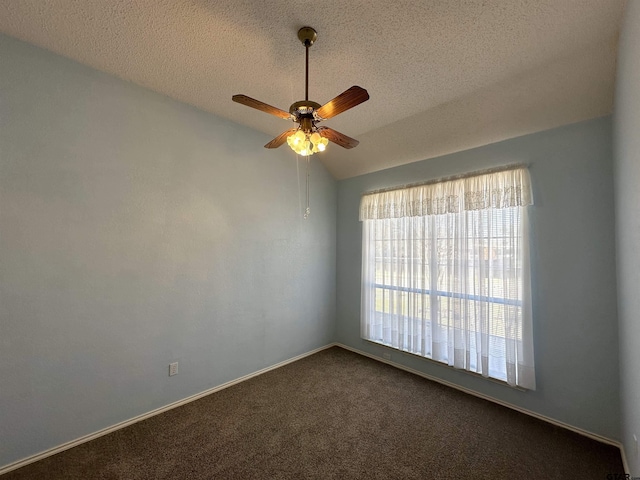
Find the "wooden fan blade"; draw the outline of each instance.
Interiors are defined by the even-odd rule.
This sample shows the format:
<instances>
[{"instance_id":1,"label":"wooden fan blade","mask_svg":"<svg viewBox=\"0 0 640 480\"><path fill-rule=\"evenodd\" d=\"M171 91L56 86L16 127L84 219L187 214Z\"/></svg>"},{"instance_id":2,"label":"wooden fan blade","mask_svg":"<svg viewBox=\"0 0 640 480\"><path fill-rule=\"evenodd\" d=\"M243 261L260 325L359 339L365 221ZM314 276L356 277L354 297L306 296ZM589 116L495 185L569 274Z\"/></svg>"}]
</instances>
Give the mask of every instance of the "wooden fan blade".
<instances>
[{"instance_id":1,"label":"wooden fan blade","mask_svg":"<svg viewBox=\"0 0 640 480\"><path fill-rule=\"evenodd\" d=\"M360 142L339 132L328 127L322 127L318 129L321 136L325 137L330 141L344 148L349 149L356 147Z\"/></svg>"},{"instance_id":2,"label":"wooden fan blade","mask_svg":"<svg viewBox=\"0 0 640 480\"><path fill-rule=\"evenodd\" d=\"M294 133L294 132L298 129L294 128L286 131L282 133L278 136L265 145L263 146L266 148L277 148L281 146L286 140L288 136Z\"/></svg>"},{"instance_id":3,"label":"wooden fan blade","mask_svg":"<svg viewBox=\"0 0 640 480\"><path fill-rule=\"evenodd\" d=\"M252 98L245 95L234 95L232 98L233 101L267 113L287 120L292 119L292 115L289 113L260 101Z\"/></svg>"},{"instance_id":4,"label":"wooden fan blade","mask_svg":"<svg viewBox=\"0 0 640 480\"><path fill-rule=\"evenodd\" d=\"M369 99L369 95L366 90L358 86L353 86L325 104L316 111L317 115L324 119L328 119L333 117L364 102Z\"/></svg>"}]
</instances>

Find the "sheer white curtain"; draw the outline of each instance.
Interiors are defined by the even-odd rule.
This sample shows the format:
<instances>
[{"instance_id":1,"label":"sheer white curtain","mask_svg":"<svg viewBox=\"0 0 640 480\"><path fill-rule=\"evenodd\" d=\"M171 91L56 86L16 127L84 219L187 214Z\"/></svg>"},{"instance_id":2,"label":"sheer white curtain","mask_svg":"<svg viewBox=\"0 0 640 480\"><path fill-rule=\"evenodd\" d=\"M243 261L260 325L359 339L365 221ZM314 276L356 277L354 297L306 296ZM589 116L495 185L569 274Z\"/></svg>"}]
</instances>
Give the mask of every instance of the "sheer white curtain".
<instances>
[{"instance_id":1,"label":"sheer white curtain","mask_svg":"<svg viewBox=\"0 0 640 480\"><path fill-rule=\"evenodd\" d=\"M414 187L363 195L359 217L363 222L362 338L505 381L511 385L535 389L532 338L527 205L532 204L529 175L526 167L506 170Z\"/></svg>"}]
</instances>

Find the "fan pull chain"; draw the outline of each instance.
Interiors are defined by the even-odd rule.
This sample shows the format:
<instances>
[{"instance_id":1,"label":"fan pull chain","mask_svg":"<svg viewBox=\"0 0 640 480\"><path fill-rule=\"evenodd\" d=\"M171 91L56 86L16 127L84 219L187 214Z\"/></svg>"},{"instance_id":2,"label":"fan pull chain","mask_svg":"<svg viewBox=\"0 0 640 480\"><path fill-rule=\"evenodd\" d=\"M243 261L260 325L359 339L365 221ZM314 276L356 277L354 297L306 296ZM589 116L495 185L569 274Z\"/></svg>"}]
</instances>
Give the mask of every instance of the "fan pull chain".
<instances>
[{"instance_id":1,"label":"fan pull chain","mask_svg":"<svg viewBox=\"0 0 640 480\"><path fill-rule=\"evenodd\" d=\"M296 153L296 175L298 187L298 194L299 210L297 211L302 211L301 189L299 174L299 157Z\"/></svg>"},{"instance_id":2,"label":"fan pull chain","mask_svg":"<svg viewBox=\"0 0 640 480\"><path fill-rule=\"evenodd\" d=\"M306 207L304 215L304 219L308 218L310 214L310 159L307 155L307 161L306 184Z\"/></svg>"}]
</instances>

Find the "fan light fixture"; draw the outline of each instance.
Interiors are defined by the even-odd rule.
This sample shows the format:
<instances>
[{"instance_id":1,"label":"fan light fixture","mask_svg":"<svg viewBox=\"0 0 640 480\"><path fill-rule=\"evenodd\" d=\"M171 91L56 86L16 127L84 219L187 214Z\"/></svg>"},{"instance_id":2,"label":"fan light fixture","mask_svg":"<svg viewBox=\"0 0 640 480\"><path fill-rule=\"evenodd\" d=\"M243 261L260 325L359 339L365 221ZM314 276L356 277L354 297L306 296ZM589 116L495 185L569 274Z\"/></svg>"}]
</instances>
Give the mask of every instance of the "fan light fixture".
<instances>
[{"instance_id":1,"label":"fan light fixture","mask_svg":"<svg viewBox=\"0 0 640 480\"><path fill-rule=\"evenodd\" d=\"M298 129L292 134L287 137L287 142L291 149L297 154L303 156L310 156L316 153L324 151L328 143L328 139L323 137L316 131L312 133L305 133L302 129Z\"/></svg>"}]
</instances>

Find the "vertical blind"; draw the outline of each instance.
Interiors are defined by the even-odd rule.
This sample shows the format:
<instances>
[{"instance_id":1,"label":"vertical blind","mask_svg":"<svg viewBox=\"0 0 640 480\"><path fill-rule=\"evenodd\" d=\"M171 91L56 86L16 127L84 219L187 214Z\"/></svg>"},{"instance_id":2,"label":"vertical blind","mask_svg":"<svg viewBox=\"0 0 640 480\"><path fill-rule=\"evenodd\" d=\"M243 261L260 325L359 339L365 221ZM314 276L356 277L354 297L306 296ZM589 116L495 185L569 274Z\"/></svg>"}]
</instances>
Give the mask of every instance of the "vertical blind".
<instances>
[{"instance_id":1,"label":"vertical blind","mask_svg":"<svg viewBox=\"0 0 640 480\"><path fill-rule=\"evenodd\" d=\"M506 382L510 385L535 389L530 283L527 207L533 204L528 170L524 166L504 170L363 195L360 207L360 219L363 223L363 254L361 332L363 338Z\"/></svg>"}]
</instances>

